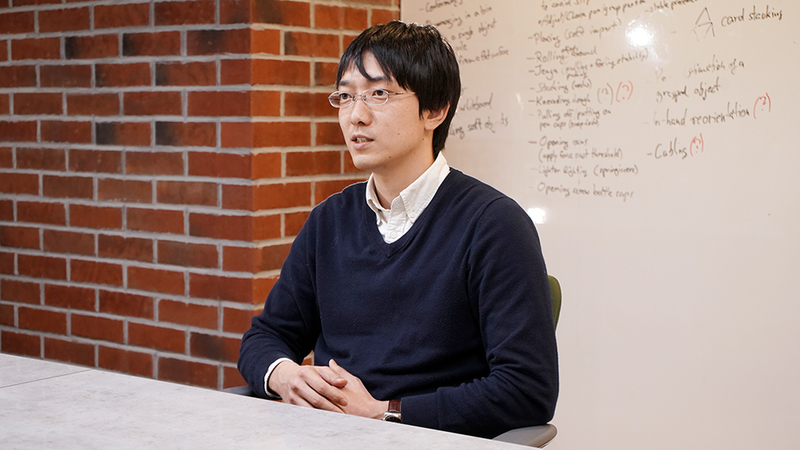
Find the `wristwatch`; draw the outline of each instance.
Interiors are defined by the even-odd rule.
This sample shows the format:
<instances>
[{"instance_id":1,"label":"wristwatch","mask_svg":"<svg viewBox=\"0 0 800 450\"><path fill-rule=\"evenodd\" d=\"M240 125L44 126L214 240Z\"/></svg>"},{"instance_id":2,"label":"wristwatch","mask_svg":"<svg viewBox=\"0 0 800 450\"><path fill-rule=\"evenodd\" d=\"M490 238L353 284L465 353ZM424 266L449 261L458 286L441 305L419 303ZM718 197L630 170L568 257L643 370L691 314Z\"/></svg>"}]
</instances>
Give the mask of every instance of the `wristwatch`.
<instances>
[{"instance_id":1,"label":"wristwatch","mask_svg":"<svg viewBox=\"0 0 800 450\"><path fill-rule=\"evenodd\" d=\"M384 414L381 420L391 422L401 423L401 400L391 400L388 406L388 410Z\"/></svg>"}]
</instances>

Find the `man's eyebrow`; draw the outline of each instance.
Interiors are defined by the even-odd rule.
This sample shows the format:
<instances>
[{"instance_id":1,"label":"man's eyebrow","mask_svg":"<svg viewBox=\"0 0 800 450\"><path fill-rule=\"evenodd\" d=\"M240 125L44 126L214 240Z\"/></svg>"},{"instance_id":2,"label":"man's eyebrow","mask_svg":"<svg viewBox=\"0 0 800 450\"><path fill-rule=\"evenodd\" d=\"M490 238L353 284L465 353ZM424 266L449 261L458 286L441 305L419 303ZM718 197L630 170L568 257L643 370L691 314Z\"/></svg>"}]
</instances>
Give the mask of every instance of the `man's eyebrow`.
<instances>
[{"instance_id":1,"label":"man's eyebrow","mask_svg":"<svg viewBox=\"0 0 800 450\"><path fill-rule=\"evenodd\" d=\"M378 82L393 82L392 78L382 74L381 76L375 77L368 76L364 77L371 83ZM342 86L348 86L352 84L350 80L342 78L337 85Z\"/></svg>"}]
</instances>

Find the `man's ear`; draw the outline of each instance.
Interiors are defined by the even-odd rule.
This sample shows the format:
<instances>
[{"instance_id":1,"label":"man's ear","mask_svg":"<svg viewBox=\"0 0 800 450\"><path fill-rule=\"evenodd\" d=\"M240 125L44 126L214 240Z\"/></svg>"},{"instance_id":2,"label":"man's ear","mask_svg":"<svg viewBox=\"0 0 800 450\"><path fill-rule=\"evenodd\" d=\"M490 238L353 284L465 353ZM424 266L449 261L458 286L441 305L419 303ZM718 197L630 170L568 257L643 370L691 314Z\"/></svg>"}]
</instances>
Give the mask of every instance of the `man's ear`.
<instances>
[{"instance_id":1,"label":"man's ear","mask_svg":"<svg viewBox=\"0 0 800 450\"><path fill-rule=\"evenodd\" d=\"M425 129L430 131L434 130L444 121L447 116L449 109L449 104L443 108L437 111L423 111L423 119L425 123Z\"/></svg>"}]
</instances>

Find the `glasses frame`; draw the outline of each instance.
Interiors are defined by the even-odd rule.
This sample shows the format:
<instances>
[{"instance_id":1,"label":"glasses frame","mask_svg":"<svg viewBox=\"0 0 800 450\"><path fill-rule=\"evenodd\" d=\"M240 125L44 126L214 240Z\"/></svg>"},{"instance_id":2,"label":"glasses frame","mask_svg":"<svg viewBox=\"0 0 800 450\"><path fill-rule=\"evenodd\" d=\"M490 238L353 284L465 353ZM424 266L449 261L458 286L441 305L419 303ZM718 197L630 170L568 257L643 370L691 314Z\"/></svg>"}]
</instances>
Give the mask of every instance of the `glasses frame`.
<instances>
[{"instance_id":1,"label":"glasses frame","mask_svg":"<svg viewBox=\"0 0 800 450\"><path fill-rule=\"evenodd\" d=\"M410 91L400 92L392 92L386 89L380 88L372 88L364 91L359 94L355 94L342 91L335 91L328 96L329 103L336 109L351 107L359 98L367 105L372 106L379 106L387 103L389 99L393 96L408 94L416 94ZM347 105L339 105L335 104L336 100L336 96L341 94L347 94L353 97ZM376 100L372 96L376 91L386 91L387 93L386 99L382 101Z\"/></svg>"}]
</instances>

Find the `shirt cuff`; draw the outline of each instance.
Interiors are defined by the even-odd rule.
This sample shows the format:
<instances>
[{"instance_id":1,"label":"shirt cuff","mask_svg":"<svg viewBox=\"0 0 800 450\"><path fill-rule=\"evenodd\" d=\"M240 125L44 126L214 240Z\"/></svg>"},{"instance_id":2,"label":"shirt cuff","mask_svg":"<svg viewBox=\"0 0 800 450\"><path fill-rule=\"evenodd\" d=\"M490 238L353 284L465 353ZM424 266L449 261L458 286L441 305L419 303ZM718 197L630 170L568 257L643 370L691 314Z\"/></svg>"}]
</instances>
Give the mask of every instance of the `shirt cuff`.
<instances>
[{"instance_id":1,"label":"shirt cuff","mask_svg":"<svg viewBox=\"0 0 800 450\"><path fill-rule=\"evenodd\" d=\"M277 394L270 390L268 384L268 380L273 371L278 364L284 361L292 361L288 358L280 358L275 361L269 366L267 371L264 377L264 389L266 394L268 398L273 399L280 399L281 397Z\"/></svg>"}]
</instances>

